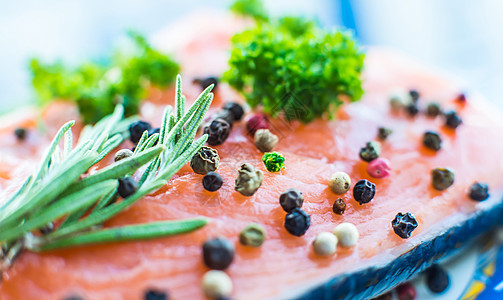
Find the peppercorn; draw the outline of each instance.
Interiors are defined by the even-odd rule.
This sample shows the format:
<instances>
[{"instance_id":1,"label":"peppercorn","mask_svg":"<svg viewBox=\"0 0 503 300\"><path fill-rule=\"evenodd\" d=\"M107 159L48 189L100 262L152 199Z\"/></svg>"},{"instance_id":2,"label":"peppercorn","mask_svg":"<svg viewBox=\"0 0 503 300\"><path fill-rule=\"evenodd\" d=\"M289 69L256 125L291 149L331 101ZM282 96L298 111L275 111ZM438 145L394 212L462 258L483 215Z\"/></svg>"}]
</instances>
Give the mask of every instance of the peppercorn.
<instances>
[{"instance_id":1,"label":"peppercorn","mask_svg":"<svg viewBox=\"0 0 503 300\"><path fill-rule=\"evenodd\" d=\"M411 102L413 102L412 98L409 92L405 90L401 89L393 92L390 96L390 105L392 110L397 111L401 109L407 104Z\"/></svg>"},{"instance_id":2,"label":"peppercorn","mask_svg":"<svg viewBox=\"0 0 503 300\"><path fill-rule=\"evenodd\" d=\"M26 140L25 139L27 135L27 130L23 128L18 128L14 130L15 137L20 141Z\"/></svg>"},{"instance_id":3,"label":"peppercorn","mask_svg":"<svg viewBox=\"0 0 503 300\"><path fill-rule=\"evenodd\" d=\"M255 132L254 139L255 144L258 149L263 152L269 152L273 150L276 146L277 145L279 140L278 137L270 132L269 129L260 129Z\"/></svg>"},{"instance_id":4,"label":"peppercorn","mask_svg":"<svg viewBox=\"0 0 503 300\"><path fill-rule=\"evenodd\" d=\"M133 151L132 151L128 149L122 149L118 151L117 151L114 158L114 161L117 162L123 159L129 158L129 157L133 156Z\"/></svg>"},{"instance_id":5,"label":"peppercorn","mask_svg":"<svg viewBox=\"0 0 503 300\"><path fill-rule=\"evenodd\" d=\"M46 235L52 233L54 230L54 224L51 222L49 222L49 223L41 227L39 230L42 235Z\"/></svg>"},{"instance_id":6,"label":"peppercorn","mask_svg":"<svg viewBox=\"0 0 503 300\"><path fill-rule=\"evenodd\" d=\"M235 252L233 243L226 239L222 237L218 237L211 239L207 240L203 245L203 260L206 266L211 269L221 270L225 270L233 261Z\"/></svg>"},{"instance_id":7,"label":"peppercorn","mask_svg":"<svg viewBox=\"0 0 503 300\"><path fill-rule=\"evenodd\" d=\"M405 239L409 238L412 232L418 225L418 224L413 214L412 214L408 212L405 214L399 212L391 222L394 232L403 239Z\"/></svg>"},{"instance_id":8,"label":"peppercorn","mask_svg":"<svg viewBox=\"0 0 503 300\"><path fill-rule=\"evenodd\" d=\"M269 122L267 116L264 114L256 114L247 119L246 126L246 127L249 133L251 134L255 134L255 132L259 129L268 129L269 127Z\"/></svg>"},{"instance_id":9,"label":"peppercorn","mask_svg":"<svg viewBox=\"0 0 503 300\"><path fill-rule=\"evenodd\" d=\"M432 186L437 190L441 191L446 189L451 186L454 182L454 174L450 169L444 168L437 168L433 170L432 171Z\"/></svg>"},{"instance_id":10,"label":"peppercorn","mask_svg":"<svg viewBox=\"0 0 503 300\"><path fill-rule=\"evenodd\" d=\"M409 89L409 94L411 97L413 102L417 102L419 100L419 96L420 96L418 91L413 89L411 89L410 91Z\"/></svg>"},{"instance_id":11,"label":"peppercorn","mask_svg":"<svg viewBox=\"0 0 503 300\"><path fill-rule=\"evenodd\" d=\"M218 112L214 115L213 119L221 119L225 120L230 126L232 130L234 120L234 116L233 115L230 111L226 110L223 110Z\"/></svg>"},{"instance_id":12,"label":"peppercorn","mask_svg":"<svg viewBox=\"0 0 503 300\"><path fill-rule=\"evenodd\" d=\"M426 112L427 116L431 117L435 117L441 114L441 108L439 104L435 102L432 102L428 103Z\"/></svg>"},{"instance_id":13,"label":"peppercorn","mask_svg":"<svg viewBox=\"0 0 503 300\"><path fill-rule=\"evenodd\" d=\"M405 108L408 115L412 117L417 115L419 111L419 109L416 103L409 103Z\"/></svg>"},{"instance_id":14,"label":"peppercorn","mask_svg":"<svg viewBox=\"0 0 503 300\"><path fill-rule=\"evenodd\" d=\"M450 111L446 113L445 114L445 125L450 128L455 129L461 124L462 124L462 120L461 119L455 111Z\"/></svg>"},{"instance_id":15,"label":"peppercorn","mask_svg":"<svg viewBox=\"0 0 503 300\"><path fill-rule=\"evenodd\" d=\"M374 197L376 192L376 188L375 184L365 179L362 179L357 182L353 189L353 195L355 199L360 205L363 204L370 202Z\"/></svg>"},{"instance_id":16,"label":"peppercorn","mask_svg":"<svg viewBox=\"0 0 503 300\"><path fill-rule=\"evenodd\" d=\"M463 93L461 93L457 95L455 99L455 101L456 101L463 104L466 103L466 95Z\"/></svg>"},{"instance_id":17,"label":"peppercorn","mask_svg":"<svg viewBox=\"0 0 503 300\"><path fill-rule=\"evenodd\" d=\"M148 131L152 128L150 124L148 122L142 121L137 121L132 123L131 123L129 127L130 139L134 144L137 144L141 138L142 134L143 136L144 131Z\"/></svg>"},{"instance_id":18,"label":"peppercorn","mask_svg":"<svg viewBox=\"0 0 503 300\"><path fill-rule=\"evenodd\" d=\"M146 300L165 300L169 299L168 295L164 292L159 290L154 289L150 289L146 291L144 298Z\"/></svg>"},{"instance_id":19,"label":"peppercorn","mask_svg":"<svg viewBox=\"0 0 503 300\"><path fill-rule=\"evenodd\" d=\"M304 198L303 193L298 190L294 188L290 188L281 194L279 200L280 204L284 211L288 212L287 213L291 212L294 208L301 208L303 204Z\"/></svg>"},{"instance_id":20,"label":"peppercorn","mask_svg":"<svg viewBox=\"0 0 503 300\"><path fill-rule=\"evenodd\" d=\"M238 121L241 120L243 115L244 115L244 111L243 107L239 104L234 102L229 102L224 105L223 109L228 111L233 115L234 119L234 121Z\"/></svg>"},{"instance_id":21,"label":"peppercorn","mask_svg":"<svg viewBox=\"0 0 503 300\"><path fill-rule=\"evenodd\" d=\"M338 240L336 236L332 233L328 232L323 232L319 234L318 234L314 241L313 242L313 249L316 254L322 256L328 256L332 255L336 252Z\"/></svg>"},{"instance_id":22,"label":"peppercorn","mask_svg":"<svg viewBox=\"0 0 503 300\"><path fill-rule=\"evenodd\" d=\"M397 296L399 300L413 300L417 297L417 293L415 287L409 282L407 282L400 285L396 288Z\"/></svg>"},{"instance_id":23,"label":"peppercorn","mask_svg":"<svg viewBox=\"0 0 503 300\"><path fill-rule=\"evenodd\" d=\"M331 177L329 181L328 185L331 191L336 194L341 195L345 193L349 190L351 184L351 180L348 174L344 172L335 172Z\"/></svg>"},{"instance_id":24,"label":"peppercorn","mask_svg":"<svg viewBox=\"0 0 503 300\"><path fill-rule=\"evenodd\" d=\"M118 179L119 184L118 187L118 191L119 195L123 198L126 198L132 195L136 192L138 188L138 184L130 177L126 177L124 178Z\"/></svg>"},{"instance_id":25,"label":"peppercorn","mask_svg":"<svg viewBox=\"0 0 503 300\"><path fill-rule=\"evenodd\" d=\"M366 146L360 149L360 151L359 155L361 159L367 162L369 162L379 157L381 152L381 144L376 141L372 141L367 143L366 142Z\"/></svg>"},{"instance_id":26,"label":"peppercorn","mask_svg":"<svg viewBox=\"0 0 503 300\"><path fill-rule=\"evenodd\" d=\"M218 83L218 82L217 78L211 76L203 79L197 78L193 80L193 83L198 84L202 87L203 90L210 86L212 84L214 84L214 89L217 87Z\"/></svg>"},{"instance_id":27,"label":"peppercorn","mask_svg":"<svg viewBox=\"0 0 503 300\"><path fill-rule=\"evenodd\" d=\"M242 245L254 247L260 247L263 243L266 237L266 234L264 228L260 224L254 223L249 223L243 230L240 234L239 236L239 240Z\"/></svg>"},{"instance_id":28,"label":"peppercorn","mask_svg":"<svg viewBox=\"0 0 503 300\"><path fill-rule=\"evenodd\" d=\"M218 173L211 171L204 175L202 181L203 187L207 190L211 192L217 191L222 186L223 182L222 178L221 177Z\"/></svg>"},{"instance_id":29,"label":"peppercorn","mask_svg":"<svg viewBox=\"0 0 503 300\"><path fill-rule=\"evenodd\" d=\"M390 164L389 160L388 160L384 158L379 158L372 160L367 166L367 171L370 176L374 178L385 178L389 176L390 176L391 170Z\"/></svg>"},{"instance_id":30,"label":"peppercorn","mask_svg":"<svg viewBox=\"0 0 503 300\"><path fill-rule=\"evenodd\" d=\"M192 158L190 162L190 166L195 173L203 175L207 174L209 172L214 171L218 168L219 164L219 156L217 150L206 146L203 146Z\"/></svg>"},{"instance_id":31,"label":"peppercorn","mask_svg":"<svg viewBox=\"0 0 503 300\"><path fill-rule=\"evenodd\" d=\"M204 293L206 297L216 300L225 299L231 294L233 287L232 281L228 275L222 271L212 270L205 273L202 280L202 288Z\"/></svg>"},{"instance_id":32,"label":"peppercorn","mask_svg":"<svg viewBox=\"0 0 503 300\"><path fill-rule=\"evenodd\" d=\"M285 159L281 153L277 152L267 152L263 155L262 160L266 167L266 169L270 172L278 172L285 168L284 163Z\"/></svg>"},{"instance_id":33,"label":"peppercorn","mask_svg":"<svg viewBox=\"0 0 503 300\"><path fill-rule=\"evenodd\" d=\"M488 192L489 188L487 184L479 182L475 182L470 188L469 195L470 198L475 201L481 201L485 200L490 196Z\"/></svg>"},{"instance_id":34,"label":"peppercorn","mask_svg":"<svg viewBox=\"0 0 503 300\"><path fill-rule=\"evenodd\" d=\"M450 281L449 277L446 271L442 267L437 264L435 264L426 270L426 283L429 289L434 293L441 293L446 290L449 285Z\"/></svg>"},{"instance_id":35,"label":"peppercorn","mask_svg":"<svg viewBox=\"0 0 503 300\"><path fill-rule=\"evenodd\" d=\"M284 225L286 230L291 234L299 237L305 234L310 226L310 216L303 210L299 208L294 208L291 212L286 215Z\"/></svg>"},{"instance_id":36,"label":"peppercorn","mask_svg":"<svg viewBox=\"0 0 503 300\"><path fill-rule=\"evenodd\" d=\"M426 147L436 151L440 150L441 148L442 141L440 137L436 132L428 131L424 133L423 138L423 145Z\"/></svg>"},{"instance_id":37,"label":"peppercorn","mask_svg":"<svg viewBox=\"0 0 503 300\"><path fill-rule=\"evenodd\" d=\"M263 171L257 169L248 163L243 163L238 171L238 176L235 182L235 190L245 196L252 196L258 189L261 185L264 177Z\"/></svg>"},{"instance_id":38,"label":"peppercorn","mask_svg":"<svg viewBox=\"0 0 503 300\"><path fill-rule=\"evenodd\" d=\"M379 127L378 130L378 138L382 140L386 140L388 137L392 132L392 130L388 128L383 127Z\"/></svg>"},{"instance_id":39,"label":"peppercorn","mask_svg":"<svg viewBox=\"0 0 503 300\"><path fill-rule=\"evenodd\" d=\"M344 212L346 208L346 204L342 198L337 198L339 199L336 199L333 205L333 212L337 214L342 215Z\"/></svg>"},{"instance_id":40,"label":"peppercorn","mask_svg":"<svg viewBox=\"0 0 503 300\"><path fill-rule=\"evenodd\" d=\"M231 129L230 125L225 120L221 119L214 119L208 124L204 128L204 134L208 134L208 138L207 143L210 145L214 146L218 145L223 144L228 137Z\"/></svg>"},{"instance_id":41,"label":"peppercorn","mask_svg":"<svg viewBox=\"0 0 503 300\"><path fill-rule=\"evenodd\" d=\"M359 239L359 234L358 230L354 224L350 223L342 223L335 227L333 234L337 236L338 240L338 243L343 247L352 247L356 245Z\"/></svg>"}]
</instances>

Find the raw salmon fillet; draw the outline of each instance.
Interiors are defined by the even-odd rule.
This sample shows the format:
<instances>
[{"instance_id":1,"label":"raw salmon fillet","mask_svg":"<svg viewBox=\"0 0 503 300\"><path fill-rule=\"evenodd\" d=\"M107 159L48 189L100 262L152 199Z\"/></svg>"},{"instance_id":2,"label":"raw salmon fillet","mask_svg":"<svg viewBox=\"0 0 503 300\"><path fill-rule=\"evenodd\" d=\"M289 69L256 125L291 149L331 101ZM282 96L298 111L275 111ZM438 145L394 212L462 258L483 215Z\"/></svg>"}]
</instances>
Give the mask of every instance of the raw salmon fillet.
<instances>
[{"instance_id":1,"label":"raw salmon fillet","mask_svg":"<svg viewBox=\"0 0 503 300\"><path fill-rule=\"evenodd\" d=\"M142 299L145 291L152 287L166 290L172 299L204 299L200 286L203 274L208 270L202 262L201 246L206 239L217 236L227 237L236 244L236 258L227 271L234 284L233 299L289 298L333 276L389 261L445 229L469 214L499 199L503 175L503 123L497 111L476 95L469 94L465 106L453 101L463 86L438 71L429 69L392 51L380 49L368 49L364 75L365 95L360 102L343 105L334 121L318 120L307 125L274 121L271 130L281 138L276 150L286 157L286 169L278 173L268 173L261 161L262 154L255 147L242 122L236 123L227 141L217 148L221 159L217 172L222 176L224 183L221 189L212 193L204 190L201 182L202 176L194 173L188 165L182 168L167 185L153 195L145 197L130 208L105 224L111 226L204 216L212 221L202 229L185 235L154 240L79 247L42 253L25 252L4 275L0 287L0 299L61 299L75 294L87 299ZM188 17L154 37L155 44L175 53L182 66L183 88L188 100L193 100L202 89L191 83L193 78L209 75L220 75L227 67L226 62L231 35L247 24L219 12L211 16L199 14ZM75 107L65 102L55 102L41 114L48 131L44 134L36 130L37 111L27 109L16 115L3 117L0 123L0 199L13 192L34 168L57 128L67 120L78 117ZM420 114L413 118L401 113L391 113L388 103L389 92L395 87L414 88L421 93L420 106L430 100L439 101L443 107L458 110L463 122L455 131L444 128L441 118L432 119ZM327 186L330 175L338 170L350 174L353 186L359 179L367 179L376 184L377 192L373 201L361 206L353 199L351 190L343 196L348 208L342 216L332 213L332 205L339 196L332 193ZM314 236L323 231L331 231L341 222L352 222L360 231L360 240L355 247L347 249L339 247L335 255L327 258L316 256L311 247ZM305 199L303 208L311 217L311 226L304 236L296 237L288 233L283 226L285 214L279 204L279 195L285 190L293 187L303 192ZM358 154L366 142L375 140L379 126L391 127L393 133L382 145L382 156L390 160L392 167L391 177L383 179L370 178ZM245 161L264 171L265 177L261 187L252 197L244 197L233 189L239 166ZM173 90L161 91L153 89L148 100L142 105L141 117L159 127L164 106L173 103ZM267 240L259 249L239 245L238 234L250 222L258 222L266 228ZM408 240L401 239L392 231L391 222L398 212L412 212L420 224ZM442 192L432 189L430 171L437 167L448 167L454 170L456 178L454 185ZM467 195L468 188L475 180L489 183L493 198L481 203L470 200ZM223 82L216 90L213 111L227 101L244 101ZM428 130L437 131L443 138L443 148L436 153L422 146L422 134ZM26 142L17 141L12 131L17 127L29 128ZM128 141L122 147L133 147Z\"/></svg>"}]
</instances>

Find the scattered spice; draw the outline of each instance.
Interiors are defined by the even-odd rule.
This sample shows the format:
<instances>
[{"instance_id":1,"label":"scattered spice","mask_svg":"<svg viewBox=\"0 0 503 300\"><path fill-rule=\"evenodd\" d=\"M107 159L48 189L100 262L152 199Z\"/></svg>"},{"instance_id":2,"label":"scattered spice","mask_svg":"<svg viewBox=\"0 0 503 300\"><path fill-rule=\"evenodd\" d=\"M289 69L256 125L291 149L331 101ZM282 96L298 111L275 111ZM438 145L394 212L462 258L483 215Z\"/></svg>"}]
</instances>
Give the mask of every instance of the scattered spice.
<instances>
[{"instance_id":1,"label":"scattered spice","mask_svg":"<svg viewBox=\"0 0 503 300\"><path fill-rule=\"evenodd\" d=\"M286 230L291 234L299 237L305 234L310 226L310 216L306 212L299 208L296 208L286 215L284 225Z\"/></svg>"},{"instance_id":2,"label":"scattered spice","mask_svg":"<svg viewBox=\"0 0 503 300\"><path fill-rule=\"evenodd\" d=\"M339 199L336 199L333 205L333 212L337 214L342 215L344 212L346 208L346 204L342 198L337 198Z\"/></svg>"},{"instance_id":3,"label":"scattered spice","mask_svg":"<svg viewBox=\"0 0 503 300\"><path fill-rule=\"evenodd\" d=\"M437 190L442 191L446 189L451 186L454 182L454 174L450 169L446 168L435 168L432 172L432 186Z\"/></svg>"},{"instance_id":4,"label":"scattered spice","mask_svg":"<svg viewBox=\"0 0 503 300\"><path fill-rule=\"evenodd\" d=\"M233 116L234 117L234 121L238 121L241 120L244 114L244 110L242 106L240 104L233 102L229 102L224 105L223 109L230 112Z\"/></svg>"},{"instance_id":5,"label":"scattered spice","mask_svg":"<svg viewBox=\"0 0 503 300\"><path fill-rule=\"evenodd\" d=\"M438 264L435 264L426 270L426 283L429 289L434 293L441 293L447 289L449 285L450 281L449 277L446 271Z\"/></svg>"},{"instance_id":6,"label":"scattered spice","mask_svg":"<svg viewBox=\"0 0 503 300\"><path fill-rule=\"evenodd\" d=\"M206 266L211 269L220 270L225 270L233 261L235 252L233 243L227 239L222 237L218 237L211 239L207 240L203 245L203 260Z\"/></svg>"},{"instance_id":7,"label":"scattered spice","mask_svg":"<svg viewBox=\"0 0 503 300\"><path fill-rule=\"evenodd\" d=\"M216 270L212 270L205 273L202 280L202 288L205 296L211 299L217 300L228 297L231 293L233 288L232 282L230 278L225 272Z\"/></svg>"},{"instance_id":8,"label":"scattered spice","mask_svg":"<svg viewBox=\"0 0 503 300\"><path fill-rule=\"evenodd\" d=\"M410 89L412 90L409 90L409 94L412 99L413 102L417 102L419 99L420 94L419 93L417 90L413 89Z\"/></svg>"},{"instance_id":9,"label":"scattered spice","mask_svg":"<svg viewBox=\"0 0 503 300\"><path fill-rule=\"evenodd\" d=\"M19 141L22 141L26 139L27 134L27 130L23 128L18 128L14 130L14 133L16 137Z\"/></svg>"},{"instance_id":10,"label":"scattered spice","mask_svg":"<svg viewBox=\"0 0 503 300\"><path fill-rule=\"evenodd\" d=\"M417 115L419 111L419 109L416 103L412 102L414 103L409 103L405 108L406 111L409 116L413 117Z\"/></svg>"},{"instance_id":11,"label":"scattered spice","mask_svg":"<svg viewBox=\"0 0 503 300\"><path fill-rule=\"evenodd\" d=\"M390 96L390 105L392 110L397 111L401 110L405 105L410 103L413 102L412 98L409 92L405 91L407 90L400 89L400 90L393 91L391 95Z\"/></svg>"},{"instance_id":12,"label":"scattered spice","mask_svg":"<svg viewBox=\"0 0 503 300\"><path fill-rule=\"evenodd\" d=\"M475 201L481 201L485 200L490 196L488 191L489 189L488 185L486 183L476 182L470 187L469 196L470 198Z\"/></svg>"},{"instance_id":13,"label":"scattered spice","mask_svg":"<svg viewBox=\"0 0 503 300\"><path fill-rule=\"evenodd\" d=\"M258 189L261 185L263 180L264 175L262 171L257 169L251 165L247 163L242 165L238 171L238 176L235 183L235 190L239 192L245 196L252 196Z\"/></svg>"},{"instance_id":14,"label":"scattered spice","mask_svg":"<svg viewBox=\"0 0 503 300\"><path fill-rule=\"evenodd\" d=\"M386 140L387 139L390 134L391 136L392 131L391 129L384 127L379 127L378 130L378 138L382 140Z\"/></svg>"},{"instance_id":15,"label":"scattered spice","mask_svg":"<svg viewBox=\"0 0 503 300\"><path fill-rule=\"evenodd\" d=\"M133 156L133 151L132 151L128 149L122 149L118 151L117 151L114 158L114 161L117 162L123 159L128 158L132 156Z\"/></svg>"},{"instance_id":16,"label":"scattered spice","mask_svg":"<svg viewBox=\"0 0 503 300\"><path fill-rule=\"evenodd\" d=\"M442 141L438 133L432 131L428 131L424 133L423 138L423 145L428 148L437 151L441 149Z\"/></svg>"},{"instance_id":17,"label":"scattered spice","mask_svg":"<svg viewBox=\"0 0 503 300\"><path fill-rule=\"evenodd\" d=\"M279 139L278 137L270 132L269 129L259 129L255 132L254 141L256 146L260 151L265 152L269 152L271 151L277 146Z\"/></svg>"},{"instance_id":18,"label":"scattered spice","mask_svg":"<svg viewBox=\"0 0 503 300\"><path fill-rule=\"evenodd\" d=\"M126 177L124 178L118 179L119 184L118 187L118 192L119 194L122 198L126 198L133 194L137 191L138 187L138 185L136 181L130 177Z\"/></svg>"},{"instance_id":19,"label":"scattered spice","mask_svg":"<svg viewBox=\"0 0 503 300\"><path fill-rule=\"evenodd\" d=\"M266 168L269 172L278 172L285 168L284 165L285 159L281 153L277 152L268 152L263 155L262 160L265 164Z\"/></svg>"},{"instance_id":20,"label":"scattered spice","mask_svg":"<svg viewBox=\"0 0 503 300\"><path fill-rule=\"evenodd\" d=\"M369 202L374 198L376 190L376 188L375 184L365 179L362 179L357 182L353 189L353 195L356 201L361 205L361 204L365 204Z\"/></svg>"},{"instance_id":21,"label":"scattered spice","mask_svg":"<svg viewBox=\"0 0 503 300\"><path fill-rule=\"evenodd\" d=\"M226 110L223 110L216 113L213 119L222 119L228 123L232 129L234 121L234 116L230 111Z\"/></svg>"},{"instance_id":22,"label":"scattered spice","mask_svg":"<svg viewBox=\"0 0 503 300\"><path fill-rule=\"evenodd\" d=\"M336 236L332 233L328 232L323 232L319 234L318 234L314 241L312 242L314 252L318 255L323 256L328 256L332 255L336 252L338 240Z\"/></svg>"},{"instance_id":23,"label":"scattered spice","mask_svg":"<svg viewBox=\"0 0 503 300\"><path fill-rule=\"evenodd\" d=\"M150 289L146 291L144 298L146 300L168 300L169 298L166 292L155 289Z\"/></svg>"},{"instance_id":24,"label":"scattered spice","mask_svg":"<svg viewBox=\"0 0 503 300\"><path fill-rule=\"evenodd\" d=\"M221 177L218 173L211 171L204 175L202 181L203 187L207 190L211 192L217 191L222 186L223 182L222 178Z\"/></svg>"},{"instance_id":25,"label":"scattered spice","mask_svg":"<svg viewBox=\"0 0 503 300\"><path fill-rule=\"evenodd\" d=\"M207 146L203 146L192 158L190 162L190 166L195 173L203 175L207 174L209 172L216 171L219 165L219 156L217 150Z\"/></svg>"},{"instance_id":26,"label":"scattered spice","mask_svg":"<svg viewBox=\"0 0 503 300\"><path fill-rule=\"evenodd\" d=\"M294 188L290 188L281 194L279 200L280 204L284 211L288 213L290 213L293 209L297 208L301 208L303 204L304 198L303 193L298 190Z\"/></svg>"},{"instance_id":27,"label":"scattered spice","mask_svg":"<svg viewBox=\"0 0 503 300\"><path fill-rule=\"evenodd\" d=\"M204 134L208 134L208 138L207 143L212 146L220 145L223 144L228 137L231 129L231 126L225 120L221 119L214 119L208 124L204 127Z\"/></svg>"},{"instance_id":28,"label":"scattered spice","mask_svg":"<svg viewBox=\"0 0 503 300\"><path fill-rule=\"evenodd\" d=\"M441 108L439 103L435 102L431 102L429 103L428 103L426 111L427 116L431 117L435 117L441 114L442 113Z\"/></svg>"},{"instance_id":29,"label":"scattered spice","mask_svg":"<svg viewBox=\"0 0 503 300\"><path fill-rule=\"evenodd\" d=\"M264 114L256 114L247 119L246 126L246 127L249 133L251 134L255 134L255 132L259 129L268 129L269 127L269 122L267 116Z\"/></svg>"},{"instance_id":30,"label":"scattered spice","mask_svg":"<svg viewBox=\"0 0 503 300\"><path fill-rule=\"evenodd\" d=\"M466 95L463 93L461 93L457 95L455 99L455 101L456 101L463 104L466 103Z\"/></svg>"},{"instance_id":31,"label":"scattered spice","mask_svg":"<svg viewBox=\"0 0 503 300\"><path fill-rule=\"evenodd\" d=\"M262 225L261 225L257 223L249 223L243 230L240 234L239 236L239 240L242 245L254 247L259 247L262 245L266 238L266 234L265 230Z\"/></svg>"},{"instance_id":32,"label":"scattered spice","mask_svg":"<svg viewBox=\"0 0 503 300\"><path fill-rule=\"evenodd\" d=\"M333 174L330 179L328 185L331 191L336 194L341 195L345 193L350 189L351 181L351 180L348 174L340 171Z\"/></svg>"},{"instance_id":33,"label":"scattered spice","mask_svg":"<svg viewBox=\"0 0 503 300\"><path fill-rule=\"evenodd\" d=\"M413 214L412 214L408 212L405 214L399 212L392 221L391 223L394 231L397 235L403 239L405 239L409 238L412 232L418 225L418 224Z\"/></svg>"},{"instance_id":34,"label":"scattered spice","mask_svg":"<svg viewBox=\"0 0 503 300\"><path fill-rule=\"evenodd\" d=\"M139 141L145 130L147 132L152 128L150 124L150 123L143 121L137 121L130 124L129 129L130 136L130 140L136 145Z\"/></svg>"},{"instance_id":35,"label":"scattered spice","mask_svg":"<svg viewBox=\"0 0 503 300\"><path fill-rule=\"evenodd\" d=\"M388 160L384 158L379 158L372 160L367 166L367 171L370 176L374 178L379 178L377 179L384 178L390 176L391 167L390 164L389 160Z\"/></svg>"},{"instance_id":36,"label":"scattered spice","mask_svg":"<svg viewBox=\"0 0 503 300\"><path fill-rule=\"evenodd\" d=\"M455 111L450 111L446 113L445 114L445 125L450 128L455 129L461 124L462 124L462 120L461 119Z\"/></svg>"},{"instance_id":37,"label":"scattered spice","mask_svg":"<svg viewBox=\"0 0 503 300\"><path fill-rule=\"evenodd\" d=\"M193 82L195 84L199 84L204 91L207 87L208 87L213 84L214 86L213 90L214 88L215 90L218 84L218 80L216 77L210 76L211 77L203 78L204 79L198 78L194 79Z\"/></svg>"},{"instance_id":38,"label":"scattered spice","mask_svg":"<svg viewBox=\"0 0 503 300\"><path fill-rule=\"evenodd\" d=\"M417 292L415 288L409 281L398 286L396 289L398 300L412 300L416 299L417 295Z\"/></svg>"},{"instance_id":39,"label":"scattered spice","mask_svg":"<svg viewBox=\"0 0 503 300\"><path fill-rule=\"evenodd\" d=\"M361 148L359 155L361 159L367 162L369 162L379 157L381 152L381 144L376 141L372 141L367 143L365 147Z\"/></svg>"},{"instance_id":40,"label":"scattered spice","mask_svg":"<svg viewBox=\"0 0 503 300\"><path fill-rule=\"evenodd\" d=\"M356 226L351 223L342 223L338 225L337 225L334 230L334 235L338 238L338 242L341 246L346 247L352 247L356 245L358 241L359 237L359 233L357 228L356 227Z\"/></svg>"}]
</instances>

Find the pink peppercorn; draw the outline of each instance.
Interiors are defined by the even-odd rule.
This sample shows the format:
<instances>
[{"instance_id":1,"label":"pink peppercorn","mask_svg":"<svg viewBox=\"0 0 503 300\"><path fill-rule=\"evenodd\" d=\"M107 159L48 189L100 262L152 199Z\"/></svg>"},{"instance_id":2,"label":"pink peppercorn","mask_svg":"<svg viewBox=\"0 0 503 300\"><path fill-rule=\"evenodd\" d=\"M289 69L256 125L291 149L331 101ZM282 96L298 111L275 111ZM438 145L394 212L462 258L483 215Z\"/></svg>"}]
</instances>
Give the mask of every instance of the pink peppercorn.
<instances>
[{"instance_id":1,"label":"pink peppercorn","mask_svg":"<svg viewBox=\"0 0 503 300\"><path fill-rule=\"evenodd\" d=\"M381 158L377 158L373 160L367 165L367 171L370 176L374 178L385 178L389 176L391 170L390 163L387 159Z\"/></svg>"},{"instance_id":2,"label":"pink peppercorn","mask_svg":"<svg viewBox=\"0 0 503 300\"><path fill-rule=\"evenodd\" d=\"M417 297L417 293L415 288L411 283L407 282L396 288L397 296L399 300L413 300Z\"/></svg>"},{"instance_id":3,"label":"pink peppercorn","mask_svg":"<svg viewBox=\"0 0 503 300\"><path fill-rule=\"evenodd\" d=\"M268 129L269 127L269 122L267 116L264 114L256 114L250 117L249 117L246 123L246 127L247 129L250 134L255 134L255 132L259 129Z\"/></svg>"}]
</instances>

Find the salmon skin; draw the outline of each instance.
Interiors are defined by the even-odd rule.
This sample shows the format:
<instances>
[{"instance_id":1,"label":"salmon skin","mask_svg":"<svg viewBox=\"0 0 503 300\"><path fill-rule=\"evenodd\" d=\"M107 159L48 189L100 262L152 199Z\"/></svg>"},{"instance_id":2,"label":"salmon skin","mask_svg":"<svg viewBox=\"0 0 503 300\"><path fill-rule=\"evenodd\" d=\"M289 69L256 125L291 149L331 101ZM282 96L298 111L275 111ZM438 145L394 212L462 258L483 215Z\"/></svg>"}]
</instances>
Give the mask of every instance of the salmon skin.
<instances>
[{"instance_id":1,"label":"salmon skin","mask_svg":"<svg viewBox=\"0 0 503 300\"><path fill-rule=\"evenodd\" d=\"M502 212L503 142L501 135L503 124L500 112L475 93L468 94L464 105L454 100L462 85L440 71L434 70L390 50L374 48L367 52L364 76L365 95L361 101L345 105L338 111L335 121L319 120L306 124L273 121L270 130L281 138L275 150L284 155L286 169L276 173L269 173L261 161L262 153L257 150L242 121L235 124L227 141L216 148L220 156L218 171L224 182L217 192L206 192L201 184L202 176L185 166L159 191L142 199L128 209L106 223L106 227L202 216L212 221L202 229L186 235L147 241L93 245L40 253L24 252L4 275L0 287L0 299L63 299L70 296L79 296L85 299L142 299L147 288L166 290L172 299L205 299L200 287L202 275L208 270L202 261L201 246L207 239L222 235L236 244L235 260L226 271L234 283L232 299L369 299L409 278L439 258L452 254L464 243L496 224ZM187 17L152 38L156 45L173 52L181 63L186 99L194 99L201 91L201 87L191 83L193 78L222 74L226 70L230 37L247 23L221 13L206 12ZM41 113L47 133L36 130L37 111L30 110L0 119L0 200L13 192L33 170L57 128L69 119L79 118L71 103L54 102ZM445 127L442 118L429 118L422 113L411 119L405 112L393 113L388 104L389 93L396 87L418 90L421 95L419 102L421 108L433 99L444 108L457 110L464 122L455 131ZM313 253L311 243L318 233L331 230L342 222L354 223L360 234L360 241L352 248L339 247L333 257L320 257ZM279 204L279 195L293 186L304 194L303 208L311 217L311 226L303 237L290 235L283 226L285 213ZM382 145L382 157L390 161L392 168L389 178L377 179L368 176L365 163L359 157L359 149L377 137L377 129L382 125L394 131ZM352 186L360 179L367 179L376 184L376 196L369 204L359 205L349 192L338 197L328 189L329 177L338 170L350 174ZM264 172L264 181L254 196L246 197L233 190L238 169L245 161ZM174 103L173 89L162 91L153 89L141 108L141 117L159 127L164 106ZM261 223L268 237L260 248L245 247L238 242L238 234L251 222ZM391 222L398 212L412 212L419 224L409 239L403 240L392 231ZM431 185L431 170L438 167L453 168L456 178L454 184L445 191L436 191ZM245 101L224 83L219 83L210 115L228 101ZM469 200L467 190L474 181L486 182L490 187L491 197L483 202ZM430 130L438 132L443 140L442 149L435 153L421 144L423 133ZM341 196L348 207L342 216L333 213L332 204ZM29 129L26 140L18 141L12 133L17 126ZM132 148L132 144L125 142L119 147Z\"/></svg>"}]
</instances>

